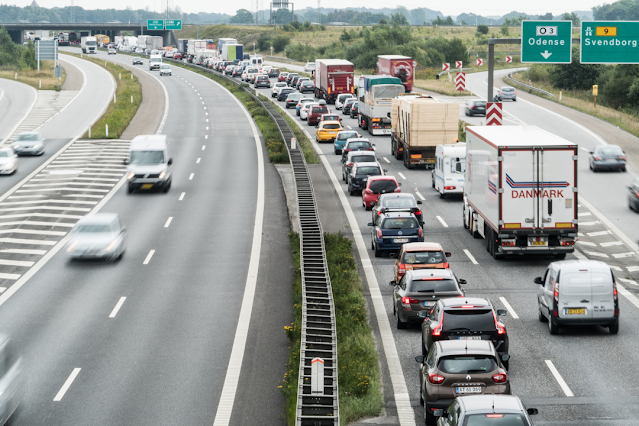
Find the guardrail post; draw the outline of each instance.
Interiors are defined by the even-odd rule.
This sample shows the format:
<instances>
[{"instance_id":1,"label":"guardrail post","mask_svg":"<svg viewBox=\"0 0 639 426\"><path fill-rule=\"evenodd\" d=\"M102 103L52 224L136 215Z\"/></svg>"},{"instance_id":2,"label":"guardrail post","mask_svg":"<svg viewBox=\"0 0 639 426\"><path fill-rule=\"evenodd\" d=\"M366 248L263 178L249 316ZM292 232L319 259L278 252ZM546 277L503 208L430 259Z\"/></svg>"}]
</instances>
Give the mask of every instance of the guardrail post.
<instances>
[{"instance_id":1,"label":"guardrail post","mask_svg":"<svg viewBox=\"0 0 639 426\"><path fill-rule=\"evenodd\" d=\"M105 124L106 135L107 139L109 134L108 129L108 124Z\"/></svg>"}]
</instances>

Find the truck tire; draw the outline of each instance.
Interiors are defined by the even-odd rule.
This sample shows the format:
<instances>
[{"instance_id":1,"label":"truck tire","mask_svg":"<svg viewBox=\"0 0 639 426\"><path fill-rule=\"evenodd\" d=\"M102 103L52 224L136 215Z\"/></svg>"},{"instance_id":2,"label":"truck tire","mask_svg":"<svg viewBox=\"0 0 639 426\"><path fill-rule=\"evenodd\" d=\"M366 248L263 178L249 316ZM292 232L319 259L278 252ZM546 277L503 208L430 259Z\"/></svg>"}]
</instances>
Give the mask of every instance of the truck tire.
<instances>
[{"instance_id":1,"label":"truck tire","mask_svg":"<svg viewBox=\"0 0 639 426\"><path fill-rule=\"evenodd\" d=\"M410 153L408 149L406 148L404 148L403 153L404 153L403 158L404 166L408 169L413 169L414 167L410 162Z\"/></svg>"},{"instance_id":2,"label":"truck tire","mask_svg":"<svg viewBox=\"0 0 639 426\"><path fill-rule=\"evenodd\" d=\"M435 188L435 173L433 169L433 172L431 174L432 188Z\"/></svg>"}]
</instances>

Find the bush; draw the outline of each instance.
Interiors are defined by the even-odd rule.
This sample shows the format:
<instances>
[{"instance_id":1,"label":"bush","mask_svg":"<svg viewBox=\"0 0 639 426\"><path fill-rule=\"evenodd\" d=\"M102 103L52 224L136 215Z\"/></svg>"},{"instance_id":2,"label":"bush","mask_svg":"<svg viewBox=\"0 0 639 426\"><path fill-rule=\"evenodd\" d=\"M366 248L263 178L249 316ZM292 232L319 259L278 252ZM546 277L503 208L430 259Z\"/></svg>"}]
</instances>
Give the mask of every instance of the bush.
<instances>
[{"instance_id":1,"label":"bush","mask_svg":"<svg viewBox=\"0 0 639 426\"><path fill-rule=\"evenodd\" d=\"M271 35L273 34L267 33L262 33L258 39L256 43L258 49L262 51L269 50L271 45L272 45L272 40Z\"/></svg>"},{"instance_id":2,"label":"bush","mask_svg":"<svg viewBox=\"0 0 639 426\"><path fill-rule=\"evenodd\" d=\"M318 53L316 49L311 46L307 43L305 44L298 43L296 44L288 44L284 50L286 57L300 62L310 61L314 61L318 57Z\"/></svg>"},{"instance_id":3,"label":"bush","mask_svg":"<svg viewBox=\"0 0 639 426\"><path fill-rule=\"evenodd\" d=\"M560 89L587 89L592 87L596 82L602 69L600 65L592 64L581 64L579 61L580 56L578 47L573 47L572 58L572 62L569 64L556 65L550 75L550 81L553 86Z\"/></svg>"},{"instance_id":4,"label":"bush","mask_svg":"<svg viewBox=\"0 0 639 426\"><path fill-rule=\"evenodd\" d=\"M483 35L487 35L489 31L489 27L486 25L478 25L477 28L477 33Z\"/></svg>"},{"instance_id":5,"label":"bush","mask_svg":"<svg viewBox=\"0 0 639 426\"><path fill-rule=\"evenodd\" d=\"M275 36L272 40L272 45L274 49L275 52L283 52L286 47L286 46L290 44L290 37L283 35L277 35L279 36Z\"/></svg>"},{"instance_id":6,"label":"bush","mask_svg":"<svg viewBox=\"0 0 639 426\"><path fill-rule=\"evenodd\" d=\"M540 64L532 64L529 69L528 76L529 79L534 82L548 82L550 78L550 74L552 65Z\"/></svg>"},{"instance_id":7,"label":"bush","mask_svg":"<svg viewBox=\"0 0 639 426\"><path fill-rule=\"evenodd\" d=\"M507 36L509 35L509 28L508 24L504 22L501 26L500 30L502 35Z\"/></svg>"}]
</instances>

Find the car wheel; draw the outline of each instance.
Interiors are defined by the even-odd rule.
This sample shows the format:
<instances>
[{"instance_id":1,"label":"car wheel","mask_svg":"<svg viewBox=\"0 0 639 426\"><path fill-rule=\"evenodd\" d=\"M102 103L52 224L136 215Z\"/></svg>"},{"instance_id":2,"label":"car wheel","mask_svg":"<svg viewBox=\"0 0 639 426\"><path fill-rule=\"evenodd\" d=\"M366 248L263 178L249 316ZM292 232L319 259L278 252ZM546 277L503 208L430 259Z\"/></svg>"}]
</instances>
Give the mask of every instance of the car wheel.
<instances>
[{"instance_id":1,"label":"car wheel","mask_svg":"<svg viewBox=\"0 0 639 426\"><path fill-rule=\"evenodd\" d=\"M364 205L366 211L369 211L373 208L370 206L366 206L365 202Z\"/></svg>"},{"instance_id":2,"label":"car wheel","mask_svg":"<svg viewBox=\"0 0 639 426\"><path fill-rule=\"evenodd\" d=\"M435 425L437 420L438 419L434 416L433 412L430 408L426 402L424 405L424 421L425 425Z\"/></svg>"},{"instance_id":3,"label":"car wheel","mask_svg":"<svg viewBox=\"0 0 639 426\"><path fill-rule=\"evenodd\" d=\"M501 361L504 368L508 371L509 371L509 362L510 360L503 361L503 360Z\"/></svg>"},{"instance_id":4,"label":"car wheel","mask_svg":"<svg viewBox=\"0 0 639 426\"><path fill-rule=\"evenodd\" d=\"M433 188L435 188L435 183L434 170L431 175L432 187Z\"/></svg>"},{"instance_id":5,"label":"car wheel","mask_svg":"<svg viewBox=\"0 0 639 426\"><path fill-rule=\"evenodd\" d=\"M623 172L626 172L627 170L626 166L623 166L623 168L622 166L620 170Z\"/></svg>"},{"instance_id":6,"label":"car wheel","mask_svg":"<svg viewBox=\"0 0 639 426\"><path fill-rule=\"evenodd\" d=\"M444 199L445 197L445 193L440 193L440 199Z\"/></svg>"},{"instance_id":7,"label":"car wheel","mask_svg":"<svg viewBox=\"0 0 639 426\"><path fill-rule=\"evenodd\" d=\"M468 110L466 110L465 113L466 116L469 116Z\"/></svg>"},{"instance_id":8,"label":"car wheel","mask_svg":"<svg viewBox=\"0 0 639 426\"><path fill-rule=\"evenodd\" d=\"M616 335L617 333L618 335L619 327L619 323L617 322L618 323L609 326L610 334Z\"/></svg>"},{"instance_id":9,"label":"car wheel","mask_svg":"<svg viewBox=\"0 0 639 426\"><path fill-rule=\"evenodd\" d=\"M170 191L171 186L171 182L172 184L171 180L165 187L163 190L164 193L168 193L169 189Z\"/></svg>"},{"instance_id":10,"label":"car wheel","mask_svg":"<svg viewBox=\"0 0 639 426\"><path fill-rule=\"evenodd\" d=\"M396 328L399 329L406 329L407 327L407 322L401 321L399 314L400 313L397 313L396 318Z\"/></svg>"},{"instance_id":11,"label":"car wheel","mask_svg":"<svg viewBox=\"0 0 639 426\"><path fill-rule=\"evenodd\" d=\"M551 319L553 318L549 318L548 322L549 332L551 335L555 335L558 334L559 328L559 326Z\"/></svg>"},{"instance_id":12,"label":"car wheel","mask_svg":"<svg viewBox=\"0 0 639 426\"><path fill-rule=\"evenodd\" d=\"M340 153L340 151L336 149L334 149L334 153L337 155L341 154Z\"/></svg>"},{"instance_id":13,"label":"car wheel","mask_svg":"<svg viewBox=\"0 0 639 426\"><path fill-rule=\"evenodd\" d=\"M130 185L129 184L127 191L128 195L129 194L133 193L133 187Z\"/></svg>"},{"instance_id":14,"label":"car wheel","mask_svg":"<svg viewBox=\"0 0 639 426\"><path fill-rule=\"evenodd\" d=\"M566 253L556 253L552 256L556 259L561 260L566 258Z\"/></svg>"},{"instance_id":15,"label":"car wheel","mask_svg":"<svg viewBox=\"0 0 639 426\"><path fill-rule=\"evenodd\" d=\"M428 351L425 344L423 336L423 334L422 333L421 344L421 351L423 356L428 356Z\"/></svg>"},{"instance_id":16,"label":"car wheel","mask_svg":"<svg viewBox=\"0 0 639 426\"><path fill-rule=\"evenodd\" d=\"M349 193L352 197L353 196L355 195L355 191L354 189L350 189L349 187Z\"/></svg>"},{"instance_id":17,"label":"car wheel","mask_svg":"<svg viewBox=\"0 0 639 426\"><path fill-rule=\"evenodd\" d=\"M593 167L592 163L589 163L589 167L591 171L593 171Z\"/></svg>"},{"instance_id":18,"label":"car wheel","mask_svg":"<svg viewBox=\"0 0 639 426\"><path fill-rule=\"evenodd\" d=\"M378 249L377 245L375 243L374 248L374 254L376 258L382 257L382 251Z\"/></svg>"}]
</instances>

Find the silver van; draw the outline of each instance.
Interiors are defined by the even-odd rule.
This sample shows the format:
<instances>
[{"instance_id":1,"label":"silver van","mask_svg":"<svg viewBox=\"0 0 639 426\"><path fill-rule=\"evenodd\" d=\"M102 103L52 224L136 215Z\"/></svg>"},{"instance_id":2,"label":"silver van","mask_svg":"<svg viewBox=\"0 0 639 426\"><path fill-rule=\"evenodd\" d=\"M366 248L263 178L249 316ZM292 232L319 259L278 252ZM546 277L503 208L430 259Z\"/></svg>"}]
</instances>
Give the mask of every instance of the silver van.
<instances>
[{"instance_id":1,"label":"silver van","mask_svg":"<svg viewBox=\"0 0 639 426\"><path fill-rule=\"evenodd\" d=\"M128 187L128 193L132 193L135 190L162 190L168 192L171 186L172 178L171 167L173 160L169 156L167 139L166 135L141 135L136 137L131 141L129 149L129 158L124 160L124 164L128 165L127 169Z\"/></svg>"},{"instance_id":2,"label":"silver van","mask_svg":"<svg viewBox=\"0 0 639 426\"><path fill-rule=\"evenodd\" d=\"M609 328L611 334L617 334L619 329L619 308L617 287L614 275L608 265L603 262L590 260L571 260L551 263L547 269L544 276L535 278L534 283L541 285L538 294L539 320L543 322L548 322L550 334L557 334L560 326L583 325L599 325Z\"/></svg>"}]
</instances>

